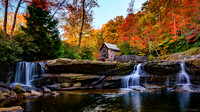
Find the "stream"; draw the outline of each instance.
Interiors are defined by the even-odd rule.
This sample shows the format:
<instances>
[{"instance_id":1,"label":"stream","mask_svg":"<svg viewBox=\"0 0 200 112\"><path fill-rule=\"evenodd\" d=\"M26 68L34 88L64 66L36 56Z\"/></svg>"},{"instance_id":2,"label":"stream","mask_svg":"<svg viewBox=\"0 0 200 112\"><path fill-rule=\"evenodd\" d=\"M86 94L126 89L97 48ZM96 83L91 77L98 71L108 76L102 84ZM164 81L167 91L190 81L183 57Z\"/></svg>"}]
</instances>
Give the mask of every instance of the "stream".
<instances>
[{"instance_id":1,"label":"stream","mask_svg":"<svg viewBox=\"0 0 200 112\"><path fill-rule=\"evenodd\" d=\"M123 112L175 112L200 111L200 103L196 103L200 101L200 94L187 92L188 93L165 92L147 93L143 93L131 91L122 90L118 89L98 89L96 90L81 90L69 91L59 92L60 94L56 96L51 95L45 96L40 97L35 99L21 99L13 101L8 101L0 104L1 107L17 106L21 106L25 112L80 112L96 111L100 112L102 111Z\"/></svg>"}]
</instances>

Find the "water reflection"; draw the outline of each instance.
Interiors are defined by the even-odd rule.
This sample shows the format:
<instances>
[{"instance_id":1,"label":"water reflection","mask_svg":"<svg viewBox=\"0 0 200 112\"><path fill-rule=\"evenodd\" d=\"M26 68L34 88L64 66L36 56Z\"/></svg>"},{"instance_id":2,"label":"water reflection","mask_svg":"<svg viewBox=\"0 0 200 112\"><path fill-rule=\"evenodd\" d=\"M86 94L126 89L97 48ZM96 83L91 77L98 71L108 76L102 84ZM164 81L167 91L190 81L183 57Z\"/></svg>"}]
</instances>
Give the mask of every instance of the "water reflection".
<instances>
[{"instance_id":1,"label":"water reflection","mask_svg":"<svg viewBox=\"0 0 200 112\"><path fill-rule=\"evenodd\" d=\"M17 101L8 103L0 106L13 106L17 105L22 106L25 110L33 112L41 112L39 111L48 112L80 112L97 111L102 112L100 111L113 112L117 111L120 112L129 112L127 111L134 112L179 112L183 111L187 109L197 109L197 111L200 107L200 94L194 93L163 93L145 93L133 92L133 91L126 93L127 92L122 92L110 90L104 91L94 92L94 90L90 90L92 91L86 91L71 92L62 92L60 95L56 96L49 96L43 97L36 99L19 100Z\"/></svg>"},{"instance_id":2,"label":"water reflection","mask_svg":"<svg viewBox=\"0 0 200 112\"><path fill-rule=\"evenodd\" d=\"M138 112L141 112L141 104L140 93L132 93L134 94L123 95L123 97L125 104L129 106L130 107L132 108L130 109Z\"/></svg>"},{"instance_id":3,"label":"water reflection","mask_svg":"<svg viewBox=\"0 0 200 112\"><path fill-rule=\"evenodd\" d=\"M178 93L179 103L179 107L180 111L183 111L189 109L190 98L190 94L192 93Z\"/></svg>"}]
</instances>

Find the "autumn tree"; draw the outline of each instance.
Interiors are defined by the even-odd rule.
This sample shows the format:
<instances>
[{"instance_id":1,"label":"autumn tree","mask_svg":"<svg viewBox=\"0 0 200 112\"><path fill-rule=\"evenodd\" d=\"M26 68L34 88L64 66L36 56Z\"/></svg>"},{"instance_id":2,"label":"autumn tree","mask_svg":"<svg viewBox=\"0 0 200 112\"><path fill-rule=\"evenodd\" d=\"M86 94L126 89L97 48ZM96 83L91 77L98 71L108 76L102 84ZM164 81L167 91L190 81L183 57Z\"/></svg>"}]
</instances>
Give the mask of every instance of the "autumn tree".
<instances>
[{"instance_id":1,"label":"autumn tree","mask_svg":"<svg viewBox=\"0 0 200 112\"><path fill-rule=\"evenodd\" d=\"M74 0L73 2L69 3L66 6L66 10L68 10L64 13L63 14L64 18L64 22L62 26L64 29L65 30L64 37L68 39L66 40L71 40L77 42L79 47L81 46L81 41L84 35L88 34L92 27L91 28L91 23L93 20L93 12L92 8L97 7L98 7L97 0ZM78 41L77 39L78 37Z\"/></svg>"},{"instance_id":2,"label":"autumn tree","mask_svg":"<svg viewBox=\"0 0 200 112\"><path fill-rule=\"evenodd\" d=\"M104 24L102 28L101 27L101 31L103 35L104 42L115 44L119 44L121 42L121 38L120 38L121 36L120 27L124 19L123 16L117 16L117 17L108 21L108 23Z\"/></svg>"},{"instance_id":3,"label":"autumn tree","mask_svg":"<svg viewBox=\"0 0 200 112\"><path fill-rule=\"evenodd\" d=\"M37 0L2 0L0 6L1 4L4 8L4 20L3 25L4 37L5 39L8 35L7 34L11 35L10 36L11 41L13 38L14 31L16 26L16 24L18 17L20 8L23 4L24 7L28 6L26 5L30 3L33 1L39 1ZM45 0L47 7L48 8L55 9L54 14L53 13L52 17L53 19L54 15L62 8L60 8L66 0L61 1L63 2L57 1ZM11 21L8 23L13 25L12 26L10 29L7 29L8 25L7 27L8 17L9 15L8 14L13 12L14 10L14 14L12 18L13 18L12 21ZM8 12L9 8L11 11L12 12ZM0 10L2 10L1 8ZM8 33L9 32L11 33Z\"/></svg>"}]
</instances>

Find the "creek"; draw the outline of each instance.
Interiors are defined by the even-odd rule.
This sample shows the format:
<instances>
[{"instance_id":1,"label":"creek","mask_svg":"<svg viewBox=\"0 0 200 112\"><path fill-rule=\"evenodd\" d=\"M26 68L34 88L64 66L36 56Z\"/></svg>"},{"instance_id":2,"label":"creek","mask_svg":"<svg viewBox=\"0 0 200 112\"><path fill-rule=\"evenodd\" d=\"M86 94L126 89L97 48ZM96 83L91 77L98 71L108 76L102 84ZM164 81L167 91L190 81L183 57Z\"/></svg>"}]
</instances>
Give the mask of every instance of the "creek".
<instances>
[{"instance_id":1,"label":"creek","mask_svg":"<svg viewBox=\"0 0 200 112\"><path fill-rule=\"evenodd\" d=\"M1 102L0 106L2 106L7 107L17 105L22 107L25 111L30 112L42 112L40 111L47 112L77 112L82 111L80 112L95 111L102 111L129 112L127 111L136 112L171 112L192 111L190 110L196 111L200 111L200 98L200 94L196 93L188 93L166 92L148 93L144 93L129 91L122 91L118 89L100 89L96 90L82 90L59 92L61 94L56 96L49 95L51 96L43 96L36 99L20 99L15 101L7 102L2 104Z\"/></svg>"}]
</instances>

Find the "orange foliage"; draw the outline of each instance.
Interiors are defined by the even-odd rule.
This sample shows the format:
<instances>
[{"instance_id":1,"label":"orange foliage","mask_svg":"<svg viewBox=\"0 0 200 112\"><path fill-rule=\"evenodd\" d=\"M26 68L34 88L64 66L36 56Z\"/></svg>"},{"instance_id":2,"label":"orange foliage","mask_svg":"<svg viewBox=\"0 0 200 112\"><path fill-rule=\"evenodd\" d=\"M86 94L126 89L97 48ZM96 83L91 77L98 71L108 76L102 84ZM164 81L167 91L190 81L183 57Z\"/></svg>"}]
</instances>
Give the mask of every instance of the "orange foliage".
<instances>
[{"instance_id":1,"label":"orange foliage","mask_svg":"<svg viewBox=\"0 0 200 112\"><path fill-rule=\"evenodd\" d=\"M13 34L14 34L20 29L20 25L25 25L26 21L23 15L24 14L17 14L16 26ZM7 33L10 34L11 32L12 27L14 18L14 12L10 12L8 13L7 26ZM3 27L3 22L1 25L2 29Z\"/></svg>"}]
</instances>

